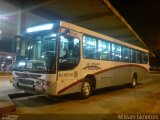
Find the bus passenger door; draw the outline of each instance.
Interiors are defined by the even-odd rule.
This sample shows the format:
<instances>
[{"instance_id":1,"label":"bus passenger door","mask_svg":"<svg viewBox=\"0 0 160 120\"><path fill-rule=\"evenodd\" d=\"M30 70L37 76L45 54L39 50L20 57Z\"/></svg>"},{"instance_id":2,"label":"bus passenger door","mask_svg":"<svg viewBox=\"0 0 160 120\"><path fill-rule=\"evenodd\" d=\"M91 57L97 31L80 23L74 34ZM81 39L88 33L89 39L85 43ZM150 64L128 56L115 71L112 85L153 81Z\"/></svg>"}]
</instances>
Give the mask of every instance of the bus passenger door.
<instances>
[{"instance_id":1,"label":"bus passenger door","mask_svg":"<svg viewBox=\"0 0 160 120\"><path fill-rule=\"evenodd\" d=\"M78 37L74 37L69 35L61 35L60 37L59 48L59 52L58 67L58 71L57 90L58 94L64 94L78 92L79 88L76 85L79 79L80 75L79 73L80 67L79 62L80 64L80 41Z\"/></svg>"}]
</instances>

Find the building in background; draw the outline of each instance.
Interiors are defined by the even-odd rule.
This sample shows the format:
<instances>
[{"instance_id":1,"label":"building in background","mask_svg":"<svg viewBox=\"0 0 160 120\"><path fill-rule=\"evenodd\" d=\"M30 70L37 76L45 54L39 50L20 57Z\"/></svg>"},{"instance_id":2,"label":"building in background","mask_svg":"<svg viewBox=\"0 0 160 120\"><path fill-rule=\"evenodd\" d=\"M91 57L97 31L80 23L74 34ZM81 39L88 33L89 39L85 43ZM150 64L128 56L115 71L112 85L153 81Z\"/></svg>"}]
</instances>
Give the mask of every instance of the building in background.
<instances>
[{"instance_id":1,"label":"building in background","mask_svg":"<svg viewBox=\"0 0 160 120\"><path fill-rule=\"evenodd\" d=\"M1 52L0 53L0 71L4 72L8 72L12 71L12 65L14 61L15 57L15 53Z\"/></svg>"}]
</instances>

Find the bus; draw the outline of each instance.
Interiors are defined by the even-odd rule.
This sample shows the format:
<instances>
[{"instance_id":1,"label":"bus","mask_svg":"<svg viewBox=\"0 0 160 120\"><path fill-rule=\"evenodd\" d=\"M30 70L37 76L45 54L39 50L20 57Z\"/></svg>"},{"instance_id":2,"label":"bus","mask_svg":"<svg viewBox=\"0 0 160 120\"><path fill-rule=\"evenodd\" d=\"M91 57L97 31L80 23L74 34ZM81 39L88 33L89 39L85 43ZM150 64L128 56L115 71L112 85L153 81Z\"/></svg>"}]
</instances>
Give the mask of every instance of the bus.
<instances>
[{"instance_id":1,"label":"bus","mask_svg":"<svg viewBox=\"0 0 160 120\"><path fill-rule=\"evenodd\" d=\"M13 68L13 86L19 89L24 90L28 92L31 91L37 93L44 93L44 94L56 96L73 93L79 93L83 98L87 98L92 95L93 91L97 89L111 86L115 86L123 84L130 84L130 87L135 87L137 83L145 78L148 72L149 68L148 56L149 51L145 49L138 47L116 39L81 27L67 22L61 21L54 21L54 22L31 26L27 27L21 35L17 41L17 50L15 62Z\"/></svg>"}]
</instances>

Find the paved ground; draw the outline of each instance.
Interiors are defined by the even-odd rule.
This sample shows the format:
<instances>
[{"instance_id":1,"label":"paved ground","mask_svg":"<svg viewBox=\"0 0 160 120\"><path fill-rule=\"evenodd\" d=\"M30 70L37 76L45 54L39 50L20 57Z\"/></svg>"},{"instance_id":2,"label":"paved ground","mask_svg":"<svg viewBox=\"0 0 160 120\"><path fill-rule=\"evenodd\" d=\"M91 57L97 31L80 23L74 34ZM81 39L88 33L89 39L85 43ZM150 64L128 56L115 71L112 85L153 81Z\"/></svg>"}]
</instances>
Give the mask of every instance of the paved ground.
<instances>
[{"instance_id":1,"label":"paved ground","mask_svg":"<svg viewBox=\"0 0 160 120\"><path fill-rule=\"evenodd\" d=\"M11 83L10 84L11 75L9 76L0 76L0 115L5 113L9 113L13 111L15 111L16 107L15 105L8 95L9 94L11 94L19 92L24 92L19 90L14 89Z\"/></svg>"},{"instance_id":2,"label":"paved ground","mask_svg":"<svg viewBox=\"0 0 160 120\"><path fill-rule=\"evenodd\" d=\"M114 87L98 90L96 91L95 95L91 96L90 98L85 100L81 100L75 95L64 96L59 98L58 100L54 98L50 98L44 95L40 95L27 97L14 97L12 98L13 102L17 105L15 114L61 114L65 115L70 114L76 114L74 115L81 114L97 114L141 114L150 114L148 113L155 114L160 114L160 74L150 74L147 79L140 83L137 87L133 89L122 86ZM10 90L15 90L12 86L7 83L8 81L6 80L3 85L3 87L1 83L0 86L0 92L4 92Z\"/></svg>"},{"instance_id":3,"label":"paved ground","mask_svg":"<svg viewBox=\"0 0 160 120\"><path fill-rule=\"evenodd\" d=\"M20 90L15 89L11 83L10 82L11 78L12 79L11 75L9 76L0 76L0 95L2 93L6 95L14 93L20 92ZM1 97L0 99L1 101ZM21 92L22 92L22 91L21 90Z\"/></svg>"}]
</instances>

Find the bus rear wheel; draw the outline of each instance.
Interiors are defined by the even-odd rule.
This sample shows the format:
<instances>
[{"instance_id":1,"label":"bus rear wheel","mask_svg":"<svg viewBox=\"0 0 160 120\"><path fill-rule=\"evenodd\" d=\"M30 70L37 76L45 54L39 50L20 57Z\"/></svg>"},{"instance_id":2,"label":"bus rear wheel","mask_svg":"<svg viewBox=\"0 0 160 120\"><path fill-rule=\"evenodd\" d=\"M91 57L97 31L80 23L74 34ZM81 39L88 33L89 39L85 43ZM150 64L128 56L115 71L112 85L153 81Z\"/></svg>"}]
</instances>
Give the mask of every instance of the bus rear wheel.
<instances>
[{"instance_id":1,"label":"bus rear wheel","mask_svg":"<svg viewBox=\"0 0 160 120\"><path fill-rule=\"evenodd\" d=\"M89 78L85 78L83 82L82 81L81 90L81 94L80 92L81 98L86 99L90 97L92 93L93 88L92 90L92 84L90 79Z\"/></svg>"}]
</instances>

